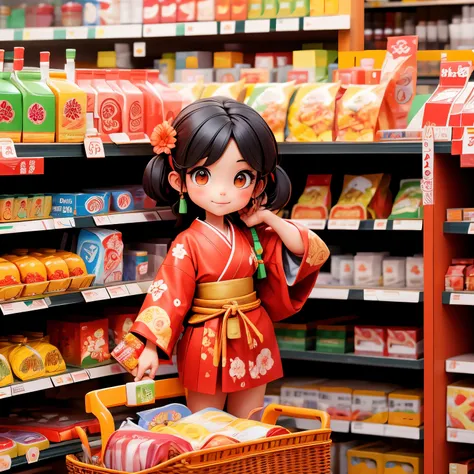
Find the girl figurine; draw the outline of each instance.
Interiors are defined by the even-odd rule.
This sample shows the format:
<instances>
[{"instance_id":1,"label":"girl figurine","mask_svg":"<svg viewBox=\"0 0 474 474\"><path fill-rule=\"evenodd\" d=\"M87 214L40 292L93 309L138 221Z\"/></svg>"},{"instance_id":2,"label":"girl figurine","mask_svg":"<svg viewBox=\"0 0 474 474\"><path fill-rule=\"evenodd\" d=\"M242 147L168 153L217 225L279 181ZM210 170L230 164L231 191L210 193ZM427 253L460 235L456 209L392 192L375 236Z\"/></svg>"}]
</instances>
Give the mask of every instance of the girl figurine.
<instances>
[{"instance_id":1,"label":"girl figurine","mask_svg":"<svg viewBox=\"0 0 474 474\"><path fill-rule=\"evenodd\" d=\"M278 151L274 135L261 116L250 107L230 99L218 97L199 100L182 110L171 127L166 121L156 128L152 138L156 155L148 165L144 177L145 192L160 203L174 204L179 200L179 213L195 218L188 229L179 234L160 268L131 331L148 340L134 373L138 382L149 369L149 377L154 379L160 360L169 362L177 343L178 374L187 392L187 405L194 412L210 407L223 409L227 400L227 412L244 419L250 411L263 405L266 384L282 377L283 373L273 323L289 317L301 309L315 284L318 272L329 256L328 248L318 236L306 228L280 218L274 212L284 207L290 198L291 186L286 173L278 166Z\"/></svg>"}]
</instances>

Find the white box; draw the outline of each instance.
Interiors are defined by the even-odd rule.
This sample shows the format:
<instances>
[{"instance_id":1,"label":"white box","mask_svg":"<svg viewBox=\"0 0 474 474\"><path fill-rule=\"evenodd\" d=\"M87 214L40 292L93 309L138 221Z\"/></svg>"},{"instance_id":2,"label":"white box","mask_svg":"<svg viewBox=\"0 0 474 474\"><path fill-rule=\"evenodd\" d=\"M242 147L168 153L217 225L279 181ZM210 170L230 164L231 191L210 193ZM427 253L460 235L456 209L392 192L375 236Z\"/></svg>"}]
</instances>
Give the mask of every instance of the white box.
<instances>
[{"instance_id":1,"label":"white box","mask_svg":"<svg viewBox=\"0 0 474 474\"><path fill-rule=\"evenodd\" d=\"M406 268L406 286L409 288L423 288L424 282L424 268L423 257L407 257Z\"/></svg>"},{"instance_id":2,"label":"white box","mask_svg":"<svg viewBox=\"0 0 474 474\"><path fill-rule=\"evenodd\" d=\"M350 286L354 285L354 257L345 257L340 260L339 269L340 281L341 285L346 286Z\"/></svg>"},{"instance_id":3,"label":"white box","mask_svg":"<svg viewBox=\"0 0 474 474\"><path fill-rule=\"evenodd\" d=\"M406 258L402 257L391 257L383 259L383 286L391 288L404 288L406 285Z\"/></svg>"},{"instance_id":4,"label":"white box","mask_svg":"<svg viewBox=\"0 0 474 474\"><path fill-rule=\"evenodd\" d=\"M354 282L355 286L370 287L376 287L382 285L382 265L383 255L379 254L366 254L358 253L354 258Z\"/></svg>"}]
</instances>

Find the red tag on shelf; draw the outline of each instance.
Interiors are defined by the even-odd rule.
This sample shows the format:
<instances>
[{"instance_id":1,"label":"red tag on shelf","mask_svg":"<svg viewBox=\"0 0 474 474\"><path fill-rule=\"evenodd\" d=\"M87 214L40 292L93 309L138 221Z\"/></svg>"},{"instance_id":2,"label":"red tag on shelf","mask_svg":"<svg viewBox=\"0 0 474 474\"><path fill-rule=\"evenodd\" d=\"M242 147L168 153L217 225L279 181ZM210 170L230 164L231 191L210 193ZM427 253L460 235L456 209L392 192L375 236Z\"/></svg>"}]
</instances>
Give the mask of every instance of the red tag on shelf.
<instances>
[{"instance_id":1,"label":"red tag on shelf","mask_svg":"<svg viewBox=\"0 0 474 474\"><path fill-rule=\"evenodd\" d=\"M0 176L25 175L44 175L44 158L40 157L36 157L34 158L12 158L8 159L0 158Z\"/></svg>"},{"instance_id":2,"label":"red tag on shelf","mask_svg":"<svg viewBox=\"0 0 474 474\"><path fill-rule=\"evenodd\" d=\"M93 136L91 137L85 137L84 141L84 145L87 158L105 158L105 154L103 142L99 136Z\"/></svg>"}]
</instances>

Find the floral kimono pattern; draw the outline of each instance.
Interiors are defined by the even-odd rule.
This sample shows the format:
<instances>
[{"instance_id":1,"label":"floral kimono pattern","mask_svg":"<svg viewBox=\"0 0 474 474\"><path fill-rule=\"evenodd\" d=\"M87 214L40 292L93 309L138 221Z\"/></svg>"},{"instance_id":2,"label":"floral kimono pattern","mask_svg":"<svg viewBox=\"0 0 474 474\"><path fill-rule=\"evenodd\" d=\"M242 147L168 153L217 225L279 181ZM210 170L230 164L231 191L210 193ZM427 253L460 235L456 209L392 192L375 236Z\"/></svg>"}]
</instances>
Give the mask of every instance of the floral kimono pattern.
<instances>
[{"instance_id":1,"label":"floral kimono pattern","mask_svg":"<svg viewBox=\"0 0 474 474\"><path fill-rule=\"evenodd\" d=\"M159 270L131 331L142 336L156 344L162 361L169 361L177 344L178 370L183 385L189 390L213 395L218 385L227 393L248 389L276 380L282 376L282 367L273 322L280 321L298 312L306 301L316 281L319 270L329 256L329 251L323 241L307 228L291 223L298 228L304 243L305 251L303 256L296 257L286 250L277 234L269 228L260 225L257 230L263 249L263 257L267 275L265 279L255 281L255 287L261 306L245 314L263 336L262 341L255 337L250 345L245 337L227 340L227 363L218 367L213 363L215 339L220 330L220 318L215 318L198 325L185 324L193 302L196 284L254 277L258 264L252 245L251 231L236 226L229 222L230 238L206 222L196 219L191 226L175 239L165 260ZM239 320L241 333L244 334L243 323Z\"/></svg>"}]
</instances>

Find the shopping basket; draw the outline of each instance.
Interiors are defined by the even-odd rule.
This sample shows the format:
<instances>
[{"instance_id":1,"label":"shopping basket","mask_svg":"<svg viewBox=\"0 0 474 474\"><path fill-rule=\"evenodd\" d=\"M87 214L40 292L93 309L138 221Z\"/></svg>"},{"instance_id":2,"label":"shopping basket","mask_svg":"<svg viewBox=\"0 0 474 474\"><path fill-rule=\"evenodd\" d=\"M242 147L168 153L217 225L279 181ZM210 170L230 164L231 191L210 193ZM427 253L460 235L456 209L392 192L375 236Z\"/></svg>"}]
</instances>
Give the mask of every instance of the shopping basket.
<instances>
[{"instance_id":1,"label":"shopping basket","mask_svg":"<svg viewBox=\"0 0 474 474\"><path fill-rule=\"evenodd\" d=\"M315 474L330 474L330 450L331 444L328 414L322 411L271 404L265 409L261 422L274 425L280 416L321 420L321 429L311 430L231 445L186 453L146 470L140 471L140 474ZM126 405L126 386L120 386L90 392L86 396L86 411L95 415L100 423L103 453L108 440L114 431L114 420L108 408ZM69 455L65 458L69 474L125 474L120 471L93 466L79 461L76 456ZM177 378L155 381L155 394L159 394L155 399L165 399L183 396L185 391Z\"/></svg>"}]
</instances>

